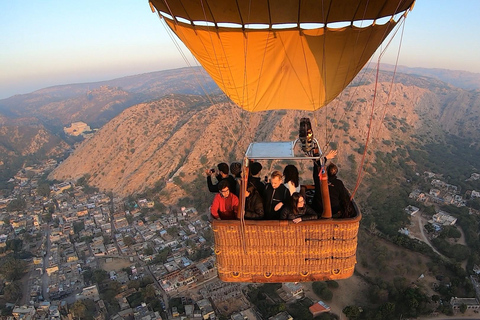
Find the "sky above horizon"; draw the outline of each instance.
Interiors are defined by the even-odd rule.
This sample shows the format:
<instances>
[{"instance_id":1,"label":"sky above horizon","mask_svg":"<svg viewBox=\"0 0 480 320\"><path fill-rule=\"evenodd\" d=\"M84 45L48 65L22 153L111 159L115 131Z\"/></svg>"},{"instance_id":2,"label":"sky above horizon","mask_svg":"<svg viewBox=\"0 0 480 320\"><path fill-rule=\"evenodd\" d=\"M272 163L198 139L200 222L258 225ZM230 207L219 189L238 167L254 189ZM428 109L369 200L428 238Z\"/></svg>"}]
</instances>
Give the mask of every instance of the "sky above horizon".
<instances>
[{"instance_id":1,"label":"sky above horizon","mask_svg":"<svg viewBox=\"0 0 480 320\"><path fill-rule=\"evenodd\" d=\"M0 40L0 100L18 94L23 94L54 85L103 81L120 77L188 66L165 29L157 14L152 13L147 0L140 1L124 0L115 1L99 0L68 1L50 0L34 1L17 0L13 1L0 1L0 29L2 33ZM464 0L417 0L414 9L407 17L398 64L410 67L437 68L466 71L480 73L480 42L477 37L480 32L480 1ZM400 33L381 62L395 64Z\"/></svg>"}]
</instances>

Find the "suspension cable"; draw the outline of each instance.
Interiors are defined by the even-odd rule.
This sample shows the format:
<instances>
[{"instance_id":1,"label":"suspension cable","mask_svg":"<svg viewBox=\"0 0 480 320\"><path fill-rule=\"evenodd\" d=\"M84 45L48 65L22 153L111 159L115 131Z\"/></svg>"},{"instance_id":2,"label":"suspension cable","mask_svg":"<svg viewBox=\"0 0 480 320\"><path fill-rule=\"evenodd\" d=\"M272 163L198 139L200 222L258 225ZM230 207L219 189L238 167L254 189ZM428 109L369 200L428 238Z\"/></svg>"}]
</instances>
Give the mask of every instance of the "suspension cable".
<instances>
[{"instance_id":1,"label":"suspension cable","mask_svg":"<svg viewBox=\"0 0 480 320\"><path fill-rule=\"evenodd\" d=\"M391 43L394 35L395 35L399 28L397 30L392 37L383 50L380 54L377 63L376 75L374 93L371 110L367 135L361 162L358 170L357 181L354 189L350 198L353 199L355 194L358 189L361 182L363 178L363 174L365 170L365 160L370 139L370 135L373 127L373 119L378 85L380 66L380 62L387 49ZM400 41L399 49L397 52L397 58L396 60L395 71L397 67L400 51L402 40L403 42L403 34L405 22L405 18L406 14L405 13L401 22L402 28L402 35ZM394 77L392 77L391 86L393 86ZM387 100L389 99L391 92L390 92ZM388 101L385 105L385 109L388 103ZM382 124L384 119L381 119Z\"/></svg>"}]
</instances>

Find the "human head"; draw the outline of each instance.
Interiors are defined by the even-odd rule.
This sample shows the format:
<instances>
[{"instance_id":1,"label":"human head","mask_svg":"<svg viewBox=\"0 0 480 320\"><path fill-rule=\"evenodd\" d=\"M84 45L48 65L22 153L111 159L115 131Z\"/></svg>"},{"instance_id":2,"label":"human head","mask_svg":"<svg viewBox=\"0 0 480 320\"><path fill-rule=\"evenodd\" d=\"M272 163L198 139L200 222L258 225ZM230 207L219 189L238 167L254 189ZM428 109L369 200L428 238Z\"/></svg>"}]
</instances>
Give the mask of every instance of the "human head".
<instances>
[{"instance_id":1,"label":"human head","mask_svg":"<svg viewBox=\"0 0 480 320\"><path fill-rule=\"evenodd\" d=\"M250 182L247 187L246 192L246 197L247 197L253 193L255 192L256 188L254 184Z\"/></svg>"},{"instance_id":2,"label":"human head","mask_svg":"<svg viewBox=\"0 0 480 320\"><path fill-rule=\"evenodd\" d=\"M278 188L282 182L282 177L283 177L280 171L275 170L275 171L272 172L270 182L273 188L274 189Z\"/></svg>"},{"instance_id":3,"label":"human head","mask_svg":"<svg viewBox=\"0 0 480 320\"><path fill-rule=\"evenodd\" d=\"M241 163L237 162L232 162L230 166L230 170L231 174L235 177L239 177L241 173Z\"/></svg>"},{"instance_id":4,"label":"human head","mask_svg":"<svg viewBox=\"0 0 480 320\"><path fill-rule=\"evenodd\" d=\"M229 184L227 180L225 179L223 180L221 180L218 184L218 189L220 194L224 197L228 197L229 193Z\"/></svg>"},{"instance_id":5,"label":"human head","mask_svg":"<svg viewBox=\"0 0 480 320\"><path fill-rule=\"evenodd\" d=\"M295 188L299 186L299 173L297 168L296 167L296 166L290 164L286 166L283 172L284 180L285 184L286 183L290 181L294 184Z\"/></svg>"},{"instance_id":6,"label":"human head","mask_svg":"<svg viewBox=\"0 0 480 320\"><path fill-rule=\"evenodd\" d=\"M228 175L229 171L229 167L227 163L219 163L217 166L218 169L221 174L223 173L224 175Z\"/></svg>"},{"instance_id":7,"label":"human head","mask_svg":"<svg viewBox=\"0 0 480 320\"><path fill-rule=\"evenodd\" d=\"M327 167L327 173L328 177L334 177L336 176L338 172L338 168L334 163L330 163Z\"/></svg>"},{"instance_id":8,"label":"human head","mask_svg":"<svg viewBox=\"0 0 480 320\"><path fill-rule=\"evenodd\" d=\"M305 205L305 200L303 196L299 193L298 192L294 192L292 195L292 207L295 208L303 208Z\"/></svg>"},{"instance_id":9,"label":"human head","mask_svg":"<svg viewBox=\"0 0 480 320\"><path fill-rule=\"evenodd\" d=\"M258 162L254 162L250 164L250 173L252 176L256 176L257 175L261 172L262 168L262 165Z\"/></svg>"}]
</instances>

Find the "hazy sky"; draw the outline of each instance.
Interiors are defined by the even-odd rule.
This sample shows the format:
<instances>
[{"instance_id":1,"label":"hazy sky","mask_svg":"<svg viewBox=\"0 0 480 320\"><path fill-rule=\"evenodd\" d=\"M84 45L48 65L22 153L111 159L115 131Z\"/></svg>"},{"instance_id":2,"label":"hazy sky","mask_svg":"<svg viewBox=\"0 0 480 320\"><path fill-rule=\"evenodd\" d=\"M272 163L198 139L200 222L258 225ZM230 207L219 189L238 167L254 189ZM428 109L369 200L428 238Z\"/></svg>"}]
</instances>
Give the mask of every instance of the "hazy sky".
<instances>
[{"instance_id":1,"label":"hazy sky","mask_svg":"<svg viewBox=\"0 0 480 320\"><path fill-rule=\"evenodd\" d=\"M118 77L187 66L157 15L151 12L147 0L85 0L79 1L39 0L2 0L0 4L0 99L55 85L106 80ZM411 67L442 68L480 73L480 0L417 0L414 10L408 15L399 63ZM382 62L394 64L398 45L392 45Z\"/></svg>"}]
</instances>

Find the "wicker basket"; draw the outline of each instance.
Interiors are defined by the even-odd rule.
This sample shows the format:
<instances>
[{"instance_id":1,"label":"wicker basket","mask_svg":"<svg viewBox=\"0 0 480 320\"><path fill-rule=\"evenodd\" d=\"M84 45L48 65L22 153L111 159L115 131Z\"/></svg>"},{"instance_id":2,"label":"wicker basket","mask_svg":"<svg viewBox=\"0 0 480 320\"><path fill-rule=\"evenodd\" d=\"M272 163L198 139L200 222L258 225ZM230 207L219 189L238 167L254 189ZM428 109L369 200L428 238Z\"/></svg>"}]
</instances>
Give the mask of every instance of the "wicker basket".
<instances>
[{"instance_id":1,"label":"wicker basket","mask_svg":"<svg viewBox=\"0 0 480 320\"><path fill-rule=\"evenodd\" d=\"M291 221L284 220L278 221L257 221L247 220L243 222L239 220L214 220L211 225L214 232L218 274L221 280L227 282L284 282L321 281L347 278L353 275L356 259L357 237L361 214L357 211L357 216L349 219L335 219L306 221L296 224Z\"/></svg>"}]
</instances>

